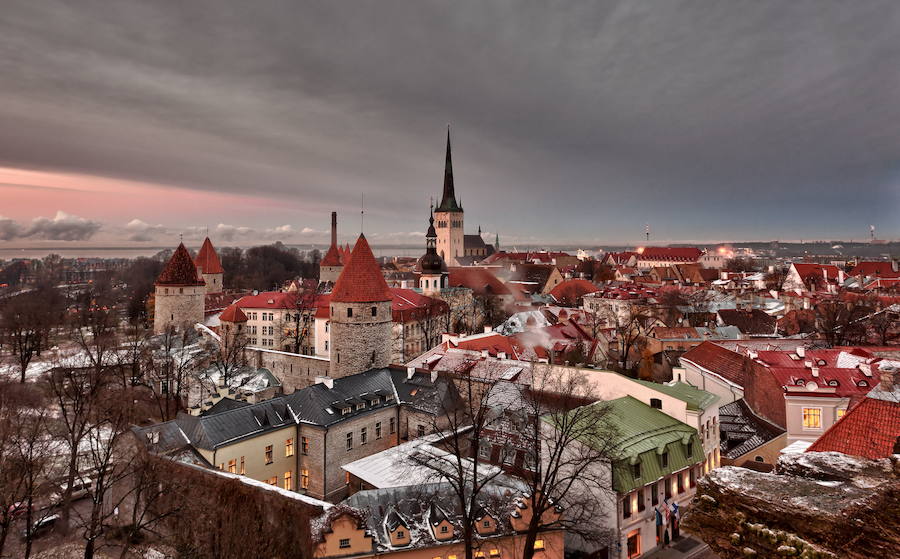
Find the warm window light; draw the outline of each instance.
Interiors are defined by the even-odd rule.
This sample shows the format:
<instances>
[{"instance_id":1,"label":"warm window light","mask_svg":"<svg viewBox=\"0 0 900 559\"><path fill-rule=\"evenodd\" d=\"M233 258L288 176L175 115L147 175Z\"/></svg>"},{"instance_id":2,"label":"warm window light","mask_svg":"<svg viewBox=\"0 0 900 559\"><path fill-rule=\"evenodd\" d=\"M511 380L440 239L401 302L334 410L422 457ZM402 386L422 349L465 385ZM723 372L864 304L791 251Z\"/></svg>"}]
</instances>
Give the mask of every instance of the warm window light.
<instances>
[{"instance_id":1,"label":"warm window light","mask_svg":"<svg viewBox=\"0 0 900 559\"><path fill-rule=\"evenodd\" d=\"M544 540L542 539L536 539L534 545L534 549L537 550L543 550L544 548Z\"/></svg>"}]
</instances>

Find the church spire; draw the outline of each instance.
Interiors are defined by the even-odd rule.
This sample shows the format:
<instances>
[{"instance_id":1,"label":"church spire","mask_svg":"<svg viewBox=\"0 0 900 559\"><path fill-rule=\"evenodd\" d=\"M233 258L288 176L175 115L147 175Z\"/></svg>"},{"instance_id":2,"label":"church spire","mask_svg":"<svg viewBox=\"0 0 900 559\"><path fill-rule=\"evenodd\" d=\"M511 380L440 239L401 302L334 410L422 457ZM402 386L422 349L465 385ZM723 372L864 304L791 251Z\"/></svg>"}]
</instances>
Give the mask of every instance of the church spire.
<instances>
[{"instance_id":1,"label":"church spire","mask_svg":"<svg viewBox=\"0 0 900 559\"><path fill-rule=\"evenodd\" d=\"M450 130L448 125L447 136L445 167L445 171L442 197L438 206L435 210L439 212L460 212L463 210L456 200L452 166L450 135Z\"/></svg>"}]
</instances>

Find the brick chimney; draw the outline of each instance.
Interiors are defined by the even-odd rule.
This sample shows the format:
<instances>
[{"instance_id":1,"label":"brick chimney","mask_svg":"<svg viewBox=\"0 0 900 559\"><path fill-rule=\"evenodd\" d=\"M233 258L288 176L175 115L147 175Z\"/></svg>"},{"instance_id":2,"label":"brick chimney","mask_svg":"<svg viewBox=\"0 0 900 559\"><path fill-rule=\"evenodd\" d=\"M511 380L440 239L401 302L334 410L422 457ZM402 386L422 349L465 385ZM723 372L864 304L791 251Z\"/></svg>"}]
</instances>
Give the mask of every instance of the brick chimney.
<instances>
[{"instance_id":1,"label":"brick chimney","mask_svg":"<svg viewBox=\"0 0 900 559\"><path fill-rule=\"evenodd\" d=\"M337 214L334 210L331 214L331 246L337 246Z\"/></svg>"},{"instance_id":2,"label":"brick chimney","mask_svg":"<svg viewBox=\"0 0 900 559\"><path fill-rule=\"evenodd\" d=\"M899 383L900 385L900 372L893 368L887 368L880 371L881 376L880 381L880 389L885 392L892 392Z\"/></svg>"}]
</instances>

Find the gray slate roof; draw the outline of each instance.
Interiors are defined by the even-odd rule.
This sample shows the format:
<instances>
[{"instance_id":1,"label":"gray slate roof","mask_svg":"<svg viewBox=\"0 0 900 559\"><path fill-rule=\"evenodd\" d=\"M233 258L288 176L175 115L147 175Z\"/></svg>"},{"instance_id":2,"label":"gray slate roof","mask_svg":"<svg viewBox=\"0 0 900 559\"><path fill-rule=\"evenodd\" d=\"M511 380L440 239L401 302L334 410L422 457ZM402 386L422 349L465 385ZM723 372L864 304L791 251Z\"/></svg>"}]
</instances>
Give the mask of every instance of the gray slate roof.
<instances>
[{"instance_id":1,"label":"gray slate roof","mask_svg":"<svg viewBox=\"0 0 900 559\"><path fill-rule=\"evenodd\" d=\"M440 403L455 396L455 386L450 382L440 379L433 383L428 373L416 373L412 379L407 379L406 371L381 368L334 380L332 389L323 384L317 384L255 404L247 404L224 400L198 418L181 412L174 422L194 446L211 450L244 439L299 423L304 423L325 427L383 408L403 404L428 413L437 413ZM341 412L350 407L349 414Z\"/></svg>"},{"instance_id":2,"label":"gray slate roof","mask_svg":"<svg viewBox=\"0 0 900 559\"><path fill-rule=\"evenodd\" d=\"M736 459L743 455L783 434L784 430L754 414L745 401L741 399L719 407L720 442L720 450L723 456L729 459Z\"/></svg>"}]
</instances>

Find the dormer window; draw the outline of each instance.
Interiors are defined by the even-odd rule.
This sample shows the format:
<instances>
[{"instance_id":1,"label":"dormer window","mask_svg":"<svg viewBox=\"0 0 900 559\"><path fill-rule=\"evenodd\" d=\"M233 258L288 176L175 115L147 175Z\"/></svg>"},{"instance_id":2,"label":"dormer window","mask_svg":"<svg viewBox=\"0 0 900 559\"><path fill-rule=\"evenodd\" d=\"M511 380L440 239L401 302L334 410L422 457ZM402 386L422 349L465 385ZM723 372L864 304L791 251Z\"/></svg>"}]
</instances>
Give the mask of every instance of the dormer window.
<instances>
[{"instance_id":1,"label":"dormer window","mask_svg":"<svg viewBox=\"0 0 900 559\"><path fill-rule=\"evenodd\" d=\"M802 379L798 379L794 382L798 386L803 386L805 385L805 381Z\"/></svg>"},{"instance_id":2,"label":"dormer window","mask_svg":"<svg viewBox=\"0 0 900 559\"><path fill-rule=\"evenodd\" d=\"M860 380L859 382L858 380L858 386L862 387L866 387L868 386L868 382L864 380Z\"/></svg>"},{"instance_id":3,"label":"dormer window","mask_svg":"<svg viewBox=\"0 0 900 559\"><path fill-rule=\"evenodd\" d=\"M824 366L827 364L825 360L821 359L818 359L816 363L817 363L817 366Z\"/></svg>"},{"instance_id":4,"label":"dormer window","mask_svg":"<svg viewBox=\"0 0 900 559\"><path fill-rule=\"evenodd\" d=\"M840 383L836 380L832 380L834 379L828 381L828 385L830 386L837 387L839 384Z\"/></svg>"},{"instance_id":5,"label":"dormer window","mask_svg":"<svg viewBox=\"0 0 900 559\"><path fill-rule=\"evenodd\" d=\"M345 407L341 409L341 414L343 415L347 415L351 413L352 412L352 408L350 407Z\"/></svg>"},{"instance_id":6,"label":"dormer window","mask_svg":"<svg viewBox=\"0 0 900 559\"><path fill-rule=\"evenodd\" d=\"M662 400L657 398L651 398L650 401L650 406L655 409L662 409Z\"/></svg>"},{"instance_id":7,"label":"dormer window","mask_svg":"<svg viewBox=\"0 0 900 559\"><path fill-rule=\"evenodd\" d=\"M440 529L440 533L443 534L447 534L449 531L449 529L447 525L442 525Z\"/></svg>"},{"instance_id":8,"label":"dormer window","mask_svg":"<svg viewBox=\"0 0 900 559\"><path fill-rule=\"evenodd\" d=\"M661 466L664 468L668 467L668 462L669 464L668 457L668 452L666 451L660 455Z\"/></svg>"},{"instance_id":9,"label":"dormer window","mask_svg":"<svg viewBox=\"0 0 900 559\"><path fill-rule=\"evenodd\" d=\"M371 405L374 406L379 404L380 402L380 398L375 397L371 402Z\"/></svg>"},{"instance_id":10,"label":"dormer window","mask_svg":"<svg viewBox=\"0 0 900 559\"><path fill-rule=\"evenodd\" d=\"M359 403L356 405L356 409L357 411L365 409L365 403Z\"/></svg>"},{"instance_id":11,"label":"dormer window","mask_svg":"<svg viewBox=\"0 0 900 559\"><path fill-rule=\"evenodd\" d=\"M401 530L397 530L396 534L396 538L401 539L405 537L405 533L404 530L400 529Z\"/></svg>"}]
</instances>

